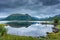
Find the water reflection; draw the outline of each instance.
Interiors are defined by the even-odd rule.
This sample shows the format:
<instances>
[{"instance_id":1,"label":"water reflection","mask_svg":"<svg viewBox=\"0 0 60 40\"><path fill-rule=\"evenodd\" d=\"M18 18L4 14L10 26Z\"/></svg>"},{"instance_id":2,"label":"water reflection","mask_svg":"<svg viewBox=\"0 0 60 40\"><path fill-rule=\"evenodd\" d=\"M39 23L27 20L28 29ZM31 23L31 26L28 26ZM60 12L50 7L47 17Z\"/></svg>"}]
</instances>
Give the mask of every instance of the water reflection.
<instances>
[{"instance_id":1,"label":"water reflection","mask_svg":"<svg viewBox=\"0 0 60 40\"><path fill-rule=\"evenodd\" d=\"M17 23L17 25L14 21L13 23L6 23L10 26L5 27L8 29L8 32L6 33L10 34L23 36L31 36L35 37L42 36L46 36L47 35L46 32L52 32L53 30L52 29L53 25L48 25L44 24L46 25L42 24L44 25L40 24L36 23L37 24L29 22L25 23L26 22L21 23ZM21 28L14 28L16 27L20 26L19 27ZM24 26L24 27L23 28L23 26ZM27 28L26 29L26 27L27 27ZM12 32L12 30L13 30L13 31Z\"/></svg>"},{"instance_id":2,"label":"water reflection","mask_svg":"<svg viewBox=\"0 0 60 40\"><path fill-rule=\"evenodd\" d=\"M12 27L18 28L21 27L26 27L26 28L33 24L37 23L35 22L10 22L6 23L6 24Z\"/></svg>"}]
</instances>

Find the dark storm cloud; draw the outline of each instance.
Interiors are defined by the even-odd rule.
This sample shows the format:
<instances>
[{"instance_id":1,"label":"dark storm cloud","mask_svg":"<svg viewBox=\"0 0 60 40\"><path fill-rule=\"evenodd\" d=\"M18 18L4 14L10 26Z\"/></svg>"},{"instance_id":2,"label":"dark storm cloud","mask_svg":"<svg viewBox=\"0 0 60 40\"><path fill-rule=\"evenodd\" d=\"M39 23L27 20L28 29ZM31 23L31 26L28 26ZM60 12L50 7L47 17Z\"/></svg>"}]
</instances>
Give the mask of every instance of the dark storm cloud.
<instances>
[{"instance_id":1,"label":"dark storm cloud","mask_svg":"<svg viewBox=\"0 0 60 40\"><path fill-rule=\"evenodd\" d=\"M55 5L60 3L60 1L58 0L41 0L43 3L43 5L48 5L46 6L51 5Z\"/></svg>"},{"instance_id":2,"label":"dark storm cloud","mask_svg":"<svg viewBox=\"0 0 60 40\"><path fill-rule=\"evenodd\" d=\"M44 5L54 5L60 3L60 1L56 0L0 0L0 8L11 8L15 7L24 6L29 5L27 6L36 5L40 4L41 1L43 4Z\"/></svg>"},{"instance_id":3,"label":"dark storm cloud","mask_svg":"<svg viewBox=\"0 0 60 40\"><path fill-rule=\"evenodd\" d=\"M49 16L51 16L52 14L57 15L55 14L60 14L59 11L60 13L60 0L0 0L0 13L3 17L3 13L5 16L7 13L7 16L9 12L9 14L14 13L25 13L29 14L33 16L39 16L43 17L44 15ZM51 15L49 15L49 14L50 14Z\"/></svg>"}]
</instances>

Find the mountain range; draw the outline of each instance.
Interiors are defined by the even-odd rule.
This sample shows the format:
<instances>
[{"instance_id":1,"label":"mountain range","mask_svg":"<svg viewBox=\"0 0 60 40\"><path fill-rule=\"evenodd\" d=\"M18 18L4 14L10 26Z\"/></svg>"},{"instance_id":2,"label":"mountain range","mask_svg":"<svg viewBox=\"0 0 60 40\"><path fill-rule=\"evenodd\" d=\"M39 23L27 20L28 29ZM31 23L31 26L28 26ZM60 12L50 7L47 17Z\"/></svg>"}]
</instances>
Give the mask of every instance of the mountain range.
<instances>
[{"instance_id":1,"label":"mountain range","mask_svg":"<svg viewBox=\"0 0 60 40\"><path fill-rule=\"evenodd\" d=\"M56 15L52 17L41 19L42 20L49 20L49 21L53 20L55 20L53 19L57 17L60 21L60 14L58 15Z\"/></svg>"},{"instance_id":2,"label":"mountain range","mask_svg":"<svg viewBox=\"0 0 60 40\"><path fill-rule=\"evenodd\" d=\"M55 17L59 17L57 18L60 19L60 15L57 15L53 17L45 18L39 18L33 17L28 14L12 14L7 17L3 19L0 19L1 20L9 21L14 20L26 21L50 21L54 19Z\"/></svg>"}]
</instances>

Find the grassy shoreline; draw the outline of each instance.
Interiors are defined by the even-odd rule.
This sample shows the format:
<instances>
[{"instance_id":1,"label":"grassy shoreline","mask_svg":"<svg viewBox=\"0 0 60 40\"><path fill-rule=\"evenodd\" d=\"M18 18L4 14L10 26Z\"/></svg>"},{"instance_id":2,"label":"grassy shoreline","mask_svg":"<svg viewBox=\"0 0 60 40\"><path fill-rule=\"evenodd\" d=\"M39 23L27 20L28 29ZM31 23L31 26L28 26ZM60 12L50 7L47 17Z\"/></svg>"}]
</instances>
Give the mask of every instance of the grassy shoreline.
<instances>
[{"instance_id":1,"label":"grassy shoreline","mask_svg":"<svg viewBox=\"0 0 60 40\"><path fill-rule=\"evenodd\" d=\"M7 34L6 36L2 36L2 40L38 40L40 39L36 38L29 36L21 36L11 35Z\"/></svg>"},{"instance_id":2,"label":"grassy shoreline","mask_svg":"<svg viewBox=\"0 0 60 40\"><path fill-rule=\"evenodd\" d=\"M7 34L7 35L1 37L0 40L60 40L60 32L56 33L50 33L45 37L39 37L39 38L28 36L21 36L11 35Z\"/></svg>"}]
</instances>

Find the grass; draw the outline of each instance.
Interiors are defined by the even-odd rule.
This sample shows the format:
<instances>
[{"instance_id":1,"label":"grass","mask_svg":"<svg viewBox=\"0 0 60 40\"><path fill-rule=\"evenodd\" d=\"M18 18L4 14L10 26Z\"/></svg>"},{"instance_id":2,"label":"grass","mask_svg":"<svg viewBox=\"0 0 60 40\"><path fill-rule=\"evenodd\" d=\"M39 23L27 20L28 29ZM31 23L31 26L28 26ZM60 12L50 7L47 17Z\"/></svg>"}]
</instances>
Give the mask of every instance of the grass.
<instances>
[{"instance_id":1,"label":"grass","mask_svg":"<svg viewBox=\"0 0 60 40\"><path fill-rule=\"evenodd\" d=\"M50 33L44 38L39 38L42 40L60 40L60 32L56 33Z\"/></svg>"},{"instance_id":2,"label":"grass","mask_svg":"<svg viewBox=\"0 0 60 40\"><path fill-rule=\"evenodd\" d=\"M60 40L60 32L56 33L49 33L46 37L34 38L36 37L26 36L20 36L12 35L8 35L8 34L1 37L0 40Z\"/></svg>"},{"instance_id":3,"label":"grass","mask_svg":"<svg viewBox=\"0 0 60 40\"><path fill-rule=\"evenodd\" d=\"M28 36L22 36L10 35L5 35L7 36L2 36L0 40L38 40L40 39L36 38Z\"/></svg>"},{"instance_id":4,"label":"grass","mask_svg":"<svg viewBox=\"0 0 60 40\"><path fill-rule=\"evenodd\" d=\"M60 29L60 25L57 25L56 28Z\"/></svg>"},{"instance_id":5,"label":"grass","mask_svg":"<svg viewBox=\"0 0 60 40\"><path fill-rule=\"evenodd\" d=\"M48 40L60 40L60 32L56 33L52 33L48 34L46 38L48 38Z\"/></svg>"}]
</instances>

